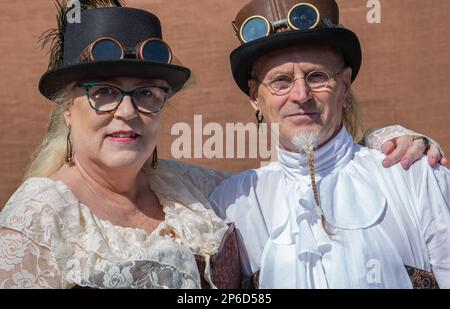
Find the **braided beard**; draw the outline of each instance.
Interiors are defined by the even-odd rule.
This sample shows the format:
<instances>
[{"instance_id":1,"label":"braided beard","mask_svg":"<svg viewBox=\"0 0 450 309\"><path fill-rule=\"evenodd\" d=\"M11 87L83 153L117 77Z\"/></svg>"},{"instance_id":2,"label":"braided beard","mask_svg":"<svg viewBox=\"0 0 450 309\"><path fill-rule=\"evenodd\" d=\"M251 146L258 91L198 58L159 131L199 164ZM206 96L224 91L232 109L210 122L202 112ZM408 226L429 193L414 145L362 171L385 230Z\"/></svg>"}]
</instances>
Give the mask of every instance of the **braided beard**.
<instances>
[{"instance_id":1,"label":"braided beard","mask_svg":"<svg viewBox=\"0 0 450 309\"><path fill-rule=\"evenodd\" d=\"M297 147L300 151L306 154L308 158L311 182L317 214L321 217L322 226L327 233L333 235L335 234L327 222L323 211L321 207L320 202L315 176L315 151L317 148L319 139L320 131L305 131L299 132L292 138L292 144Z\"/></svg>"}]
</instances>

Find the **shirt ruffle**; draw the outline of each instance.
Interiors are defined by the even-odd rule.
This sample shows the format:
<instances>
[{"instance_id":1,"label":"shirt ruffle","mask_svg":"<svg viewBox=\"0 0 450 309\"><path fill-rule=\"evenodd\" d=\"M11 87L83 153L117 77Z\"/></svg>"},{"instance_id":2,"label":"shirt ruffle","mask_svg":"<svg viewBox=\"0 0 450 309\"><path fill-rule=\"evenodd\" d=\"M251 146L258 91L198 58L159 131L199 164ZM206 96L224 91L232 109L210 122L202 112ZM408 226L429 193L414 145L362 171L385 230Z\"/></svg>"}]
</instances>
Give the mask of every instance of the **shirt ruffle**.
<instances>
[{"instance_id":1,"label":"shirt ruffle","mask_svg":"<svg viewBox=\"0 0 450 309\"><path fill-rule=\"evenodd\" d=\"M397 286L409 287L406 272L402 267L401 259L397 256L380 257L374 249L361 250L360 241L378 242L384 238L383 232L376 228L369 233L364 232L381 221L386 210L387 202L382 191L368 180L367 174L376 179L376 160L363 154L365 150L358 146L353 147L353 142L345 129L328 145L316 153L316 165L319 178L317 184L321 205L328 224L336 231L336 235L329 234L323 229L320 218L315 208L313 193L309 181L307 190L304 186L306 175L304 166L307 161L304 155L279 151L279 157L285 177L281 179L275 191L276 196L274 200L281 201L273 209L269 238L265 246L262 256L260 279L260 288L293 288L327 288L331 286L338 286L343 282L353 282L345 279L346 271L342 272L340 280L329 275L334 263L330 259L330 251L334 250L334 259L340 260L335 255L351 254L352 248L346 245L339 249L335 245L350 235L349 242L369 256L373 253L377 258L388 261L398 269L400 279ZM355 263L354 268L348 276L367 273L366 265ZM293 269L284 265L292 265L292 257L298 261ZM370 286L361 279L361 286ZM304 181L298 181L299 176ZM392 245L392 252L396 252ZM386 243L387 248L391 245Z\"/></svg>"}]
</instances>

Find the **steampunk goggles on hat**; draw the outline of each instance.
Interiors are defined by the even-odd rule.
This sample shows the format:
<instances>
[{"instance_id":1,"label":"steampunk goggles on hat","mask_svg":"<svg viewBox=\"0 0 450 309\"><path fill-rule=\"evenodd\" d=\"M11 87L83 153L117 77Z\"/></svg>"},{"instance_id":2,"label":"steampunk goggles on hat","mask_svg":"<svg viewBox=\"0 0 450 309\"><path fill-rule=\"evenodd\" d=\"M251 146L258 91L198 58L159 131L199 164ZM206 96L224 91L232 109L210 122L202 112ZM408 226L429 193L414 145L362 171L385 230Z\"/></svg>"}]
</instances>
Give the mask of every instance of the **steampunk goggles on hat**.
<instances>
[{"instance_id":1,"label":"steampunk goggles on hat","mask_svg":"<svg viewBox=\"0 0 450 309\"><path fill-rule=\"evenodd\" d=\"M170 48L167 43L157 38L150 38L140 43L133 49L126 49L121 43L115 39L110 37L100 37L92 43L82 52L80 57L82 62L91 61L104 61L124 59L140 59L140 60L156 62L170 64L172 59L172 53Z\"/></svg>"},{"instance_id":2,"label":"steampunk goggles on hat","mask_svg":"<svg viewBox=\"0 0 450 309\"><path fill-rule=\"evenodd\" d=\"M271 21L266 17L259 15L255 15L247 18L238 30L236 26L233 22L236 31L239 32L239 37L242 42L245 43L268 36L272 33L283 27L293 30L302 30L313 29L319 25L320 21L320 14L318 9L313 5L309 3L298 3L291 8L286 19L275 21Z\"/></svg>"}]
</instances>

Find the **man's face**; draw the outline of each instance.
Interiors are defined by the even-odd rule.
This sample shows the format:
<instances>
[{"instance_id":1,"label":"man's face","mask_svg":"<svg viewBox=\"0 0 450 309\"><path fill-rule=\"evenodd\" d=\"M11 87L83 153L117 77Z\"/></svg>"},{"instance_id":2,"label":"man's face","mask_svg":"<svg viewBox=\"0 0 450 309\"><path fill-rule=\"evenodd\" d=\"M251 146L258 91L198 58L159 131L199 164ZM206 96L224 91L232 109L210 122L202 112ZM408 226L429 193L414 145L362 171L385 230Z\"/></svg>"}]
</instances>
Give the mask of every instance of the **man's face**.
<instances>
[{"instance_id":1,"label":"man's face","mask_svg":"<svg viewBox=\"0 0 450 309\"><path fill-rule=\"evenodd\" d=\"M251 102L255 110L260 110L267 123L278 123L280 128L279 136L280 140L280 148L298 153L298 148L292 144L292 138L301 131L314 131L319 133L318 145L322 145L338 134L341 127L342 116L343 110L350 95L352 69L347 67L340 73L343 65L340 56L333 49L322 46L310 46L308 47L297 47L280 50L266 55L258 60L255 64L253 74L261 83L254 80L249 81ZM316 70L325 71L331 76L335 76L325 88L313 91L308 87L305 79L308 73ZM266 84L278 75L287 75L297 80L288 94L280 95L275 94Z\"/></svg>"}]
</instances>

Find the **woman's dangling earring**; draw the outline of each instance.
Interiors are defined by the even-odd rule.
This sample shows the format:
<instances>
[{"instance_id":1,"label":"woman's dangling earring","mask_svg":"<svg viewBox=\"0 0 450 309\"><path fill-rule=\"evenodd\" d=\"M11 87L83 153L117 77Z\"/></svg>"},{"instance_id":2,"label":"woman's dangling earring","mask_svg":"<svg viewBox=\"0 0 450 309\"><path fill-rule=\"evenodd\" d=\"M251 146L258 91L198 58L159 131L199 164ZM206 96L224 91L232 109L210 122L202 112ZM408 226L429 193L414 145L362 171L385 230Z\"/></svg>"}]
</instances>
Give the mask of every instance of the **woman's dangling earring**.
<instances>
[{"instance_id":1,"label":"woman's dangling earring","mask_svg":"<svg viewBox=\"0 0 450 309\"><path fill-rule=\"evenodd\" d=\"M258 129L260 129L260 125L262 124L264 120L264 116L262 115L260 116L261 113L260 110L257 110L255 115L256 115Z\"/></svg>"},{"instance_id":2,"label":"woman's dangling earring","mask_svg":"<svg viewBox=\"0 0 450 309\"><path fill-rule=\"evenodd\" d=\"M71 140L71 129L69 126L69 131L67 135L66 148L66 156L65 161L68 166L71 167L75 165L74 161L74 157L73 148Z\"/></svg>"},{"instance_id":3,"label":"woman's dangling earring","mask_svg":"<svg viewBox=\"0 0 450 309\"><path fill-rule=\"evenodd\" d=\"M158 158L157 150L157 146L156 145L152 156L152 161L151 166L153 169L157 169L159 167Z\"/></svg>"}]
</instances>

